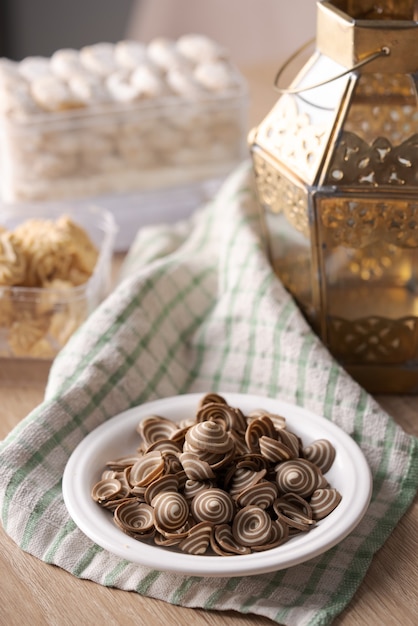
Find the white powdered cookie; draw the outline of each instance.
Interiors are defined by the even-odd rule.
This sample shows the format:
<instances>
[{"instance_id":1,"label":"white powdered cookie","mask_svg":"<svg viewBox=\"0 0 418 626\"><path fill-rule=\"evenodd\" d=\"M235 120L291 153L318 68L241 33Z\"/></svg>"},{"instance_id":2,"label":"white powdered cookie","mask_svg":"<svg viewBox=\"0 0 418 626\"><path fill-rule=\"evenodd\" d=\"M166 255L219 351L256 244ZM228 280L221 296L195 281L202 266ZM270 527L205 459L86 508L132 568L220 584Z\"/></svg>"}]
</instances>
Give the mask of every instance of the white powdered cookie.
<instances>
[{"instance_id":1,"label":"white powdered cookie","mask_svg":"<svg viewBox=\"0 0 418 626\"><path fill-rule=\"evenodd\" d=\"M199 34L188 34L178 38L176 45L177 51L184 57L196 63L211 61L220 59L224 59L228 57L226 50L219 44L207 36Z\"/></svg>"},{"instance_id":2,"label":"white powdered cookie","mask_svg":"<svg viewBox=\"0 0 418 626\"><path fill-rule=\"evenodd\" d=\"M150 60L160 69L166 71L176 68L186 68L190 67L190 64L186 58L182 56L176 46L176 42L168 38L162 37L156 37L147 45L147 54Z\"/></svg>"},{"instance_id":3,"label":"white powdered cookie","mask_svg":"<svg viewBox=\"0 0 418 626\"><path fill-rule=\"evenodd\" d=\"M74 171L75 171L77 163L75 155L66 154L65 157L53 153L41 152L36 155L31 164L31 172L35 178L41 177L39 178L55 179L67 176Z\"/></svg>"},{"instance_id":4,"label":"white powdered cookie","mask_svg":"<svg viewBox=\"0 0 418 626\"><path fill-rule=\"evenodd\" d=\"M106 87L112 99L117 102L126 103L134 101L141 95L140 90L131 80L131 75L130 71L125 69L126 70L119 70L109 75L106 79Z\"/></svg>"},{"instance_id":5,"label":"white powdered cookie","mask_svg":"<svg viewBox=\"0 0 418 626\"><path fill-rule=\"evenodd\" d=\"M138 41L130 40L123 40L115 44L114 55L117 64L124 68L133 70L145 61L147 57L146 46Z\"/></svg>"},{"instance_id":6,"label":"white powdered cookie","mask_svg":"<svg viewBox=\"0 0 418 626\"><path fill-rule=\"evenodd\" d=\"M194 77L200 85L211 91L220 91L229 89L235 85L235 79L233 71L227 63L220 61L215 61L213 62L208 62L199 64L194 71Z\"/></svg>"},{"instance_id":7,"label":"white powdered cookie","mask_svg":"<svg viewBox=\"0 0 418 626\"><path fill-rule=\"evenodd\" d=\"M168 90L167 85L165 81L158 70L149 63L144 63L135 69L131 76L131 82L138 92L138 97L143 98L156 98L167 94Z\"/></svg>"},{"instance_id":8,"label":"white powdered cookie","mask_svg":"<svg viewBox=\"0 0 418 626\"><path fill-rule=\"evenodd\" d=\"M71 132L63 133L59 129L43 133L42 137L43 141L42 149L47 153L50 153L61 158L68 158L70 159L78 153L80 149L80 136L85 134L85 130L75 129Z\"/></svg>"},{"instance_id":9,"label":"white powdered cookie","mask_svg":"<svg viewBox=\"0 0 418 626\"><path fill-rule=\"evenodd\" d=\"M175 93L184 97L196 97L204 93L204 89L194 77L191 71L178 68L175 68L167 72L166 79L169 88Z\"/></svg>"},{"instance_id":10,"label":"white powdered cookie","mask_svg":"<svg viewBox=\"0 0 418 626\"><path fill-rule=\"evenodd\" d=\"M28 82L22 78L21 80L17 79L0 81L0 113L5 114L16 119L24 119L43 111L33 99Z\"/></svg>"},{"instance_id":11,"label":"white powdered cookie","mask_svg":"<svg viewBox=\"0 0 418 626\"><path fill-rule=\"evenodd\" d=\"M75 99L78 99L86 105L92 105L109 100L109 94L102 80L99 76L91 74L82 71L79 73L74 73L67 81L68 86Z\"/></svg>"},{"instance_id":12,"label":"white powdered cookie","mask_svg":"<svg viewBox=\"0 0 418 626\"><path fill-rule=\"evenodd\" d=\"M100 126L96 132L91 132L79 136L80 142L80 150L79 154L82 165L86 172L95 172L101 170L101 162L113 155L116 149L115 137L110 137L105 133L100 133Z\"/></svg>"},{"instance_id":13,"label":"white powdered cookie","mask_svg":"<svg viewBox=\"0 0 418 626\"><path fill-rule=\"evenodd\" d=\"M126 127L126 129L122 129L117 138L117 146L120 156L127 165L137 167L144 169L155 167L157 162L157 157L150 147L150 142L147 141L140 132L135 132L135 128Z\"/></svg>"},{"instance_id":14,"label":"white powdered cookie","mask_svg":"<svg viewBox=\"0 0 418 626\"><path fill-rule=\"evenodd\" d=\"M50 75L45 75L33 80L30 87L31 93L35 101L40 107L46 111L60 111L79 107L84 105L82 100L76 97L65 82L56 76Z\"/></svg>"},{"instance_id":15,"label":"white powdered cookie","mask_svg":"<svg viewBox=\"0 0 418 626\"><path fill-rule=\"evenodd\" d=\"M46 76L51 74L50 59L42 56L29 56L22 60L19 64L19 72L24 78L30 82L41 77Z\"/></svg>"},{"instance_id":16,"label":"white powdered cookie","mask_svg":"<svg viewBox=\"0 0 418 626\"><path fill-rule=\"evenodd\" d=\"M104 77L117 70L118 68L114 52L115 44L103 42L83 47L80 51L80 60L83 66L88 70L99 76Z\"/></svg>"},{"instance_id":17,"label":"white powdered cookie","mask_svg":"<svg viewBox=\"0 0 418 626\"><path fill-rule=\"evenodd\" d=\"M167 153L176 152L180 147L184 141L184 135L177 129L173 127L165 117L162 117L154 122L154 132L151 128L147 137L148 143L151 149L161 152L165 157Z\"/></svg>"},{"instance_id":18,"label":"white powdered cookie","mask_svg":"<svg viewBox=\"0 0 418 626\"><path fill-rule=\"evenodd\" d=\"M51 56L50 63L51 71L56 75L62 79L69 79L73 74L82 72L83 68L78 50L67 48L69 49L62 49L58 50Z\"/></svg>"},{"instance_id":19,"label":"white powdered cookie","mask_svg":"<svg viewBox=\"0 0 418 626\"><path fill-rule=\"evenodd\" d=\"M30 110L30 106L32 99L29 92L28 81L19 73L19 63L5 58L0 58L0 112L8 114L14 112L16 108L22 110Z\"/></svg>"}]
</instances>

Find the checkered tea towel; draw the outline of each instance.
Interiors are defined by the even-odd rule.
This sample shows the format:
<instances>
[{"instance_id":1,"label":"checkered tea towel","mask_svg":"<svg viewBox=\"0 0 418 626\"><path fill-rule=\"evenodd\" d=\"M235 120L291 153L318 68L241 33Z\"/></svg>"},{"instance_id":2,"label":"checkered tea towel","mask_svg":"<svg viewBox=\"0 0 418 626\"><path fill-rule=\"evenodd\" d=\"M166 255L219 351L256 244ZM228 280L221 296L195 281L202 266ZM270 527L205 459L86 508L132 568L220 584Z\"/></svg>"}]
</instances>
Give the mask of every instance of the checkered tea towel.
<instances>
[{"instance_id":1,"label":"checkered tea towel","mask_svg":"<svg viewBox=\"0 0 418 626\"><path fill-rule=\"evenodd\" d=\"M418 484L417 440L405 433L335 362L311 330L270 267L261 232L251 168L247 162L233 172L213 202L195 213L188 222L172 226L148 227L139 232L123 267L123 280L66 345L53 364L44 401L13 430L0 448L0 512L5 530L22 549L81 578L185 606L260 614L285 625L326 625L344 609L360 584L375 552L381 547L415 496ZM71 521L62 498L61 479L68 457L85 435L111 417L131 407L158 398L186 393L210 391L250 393L273 397L302 406L336 423L357 441L369 462L374 482L372 502L360 525L342 542L319 557L289 569L261 575L223 579L180 576L147 569L114 556L89 540Z\"/></svg>"}]
</instances>

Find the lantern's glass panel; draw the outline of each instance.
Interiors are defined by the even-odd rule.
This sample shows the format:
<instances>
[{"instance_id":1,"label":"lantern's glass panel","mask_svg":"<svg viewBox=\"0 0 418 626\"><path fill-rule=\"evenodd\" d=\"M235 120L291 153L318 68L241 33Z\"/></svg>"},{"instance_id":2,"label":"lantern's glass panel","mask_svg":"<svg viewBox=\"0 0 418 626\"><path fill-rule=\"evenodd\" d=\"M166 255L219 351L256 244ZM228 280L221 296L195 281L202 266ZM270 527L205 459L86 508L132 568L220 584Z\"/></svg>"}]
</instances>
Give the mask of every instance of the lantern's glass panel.
<instances>
[{"instance_id":1,"label":"lantern's glass panel","mask_svg":"<svg viewBox=\"0 0 418 626\"><path fill-rule=\"evenodd\" d=\"M345 76L336 80L329 80L340 74L345 69L327 57L317 54L304 67L292 85L292 89L302 89L301 94L286 93L280 97L271 111L257 129L256 143L292 173L305 182L314 184L321 166L334 124L340 109L340 104L350 78ZM325 82L322 86L310 89L314 85Z\"/></svg>"},{"instance_id":2,"label":"lantern's glass panel","mask_svg":"<svg viewBox=\"0 0 418 626\"><path fill-rule=\"evenodd\" d=\"M396 189L400 189L407 185L417 186L418 182L418 104L416 84L412 76L407 74L364 74L359 77L338 141L334 147L332 160L326 178L326 184L332 184L341 187L351 185L368 187L374 190L379 186L387 185Z\"/></svg>"},{"instance_id":3,"label":"lantern's glass panel","mask_svg":"<svg viewBox=\"0 0 418 626\"><path fill-rule=\"evenodd\" d=\"M418 80L416 46L418 0L332 0L319 4L317 50L251 137L257 188L269 237L273 267L330 350L365 387L373 391L418 391Z\"/></svg>"},{"instance_id":4,"label":"lantern's glass panel","mask_svg":"<svg viewBox=\"0 0 418 626\"><path fill-rule=\"evenodd\" d=\"M334 197L320 195L315 198L322 283L322 303L327 342L331 350L346 363L370 364L375 363L400 363L418 361L418 201L410 198L399 198L390 194L380 197L355 195Z\"/></svg>"},{"instance_id":5,"label":"lantern's glass panel","mask_svg":"<svg viewBox=\"0 0 418 626\"><path fill-rule=\"evenodd\" d=\"M308 192L303 186L297 184L273 166L260 152L256 151L253 155L257 184L258 194L263 213L264 221L268 235L269 250L273 267L283 283L291 292L308 315L312 315L314 308L312 286L312 250L309 221Z\"/></svg>"}]
</instances>

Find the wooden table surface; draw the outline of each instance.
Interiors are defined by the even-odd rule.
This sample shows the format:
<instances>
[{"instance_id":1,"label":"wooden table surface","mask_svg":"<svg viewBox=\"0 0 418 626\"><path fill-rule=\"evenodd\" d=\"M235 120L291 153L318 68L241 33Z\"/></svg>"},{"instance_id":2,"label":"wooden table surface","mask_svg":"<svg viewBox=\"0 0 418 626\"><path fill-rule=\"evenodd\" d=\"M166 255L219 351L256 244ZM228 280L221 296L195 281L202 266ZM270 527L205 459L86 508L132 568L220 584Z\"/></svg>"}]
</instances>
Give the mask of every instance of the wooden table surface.
<instances>
[{"instance_id":1,"label":"wooden table surface","mask_svg":"<svg viewBox=\"0 0 418 626\"><path fill-rule=\"evenodd\" d=\"M265 618L228 612L211 612L174 606L164 602L101 586L90 581L83 581L58 568L44 563L19 549L0 526L0 626L74 626L95 626L102 624L132 626L176 625L186 623L196 626L265 626L273 623ZM333 623L346 626L416 626L418 618L418 498L400 522L389 539L376 556L360 588L349 606ZM0 439L4 438L10 430L38 404L42 401L47 373L38 370L38 379L30 386L23 386L17 379L0 385ZM275 68L248 68L248 75L252 98L250 121L257 123L269 109L276 98L271 86ZM407 432L418 435L418 396L385 396L378 398L379 402Z\"/></svg>"}]
</instances>

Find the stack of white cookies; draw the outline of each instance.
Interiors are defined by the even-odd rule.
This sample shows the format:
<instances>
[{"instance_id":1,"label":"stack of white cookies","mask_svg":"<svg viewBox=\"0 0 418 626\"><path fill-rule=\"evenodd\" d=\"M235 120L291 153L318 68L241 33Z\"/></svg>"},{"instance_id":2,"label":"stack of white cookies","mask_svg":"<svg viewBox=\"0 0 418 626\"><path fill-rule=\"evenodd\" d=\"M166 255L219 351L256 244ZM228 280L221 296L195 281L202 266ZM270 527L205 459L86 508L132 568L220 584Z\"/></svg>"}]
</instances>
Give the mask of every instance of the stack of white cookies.
<instances>
[{"instance_id":1,"label":"stack of white cookies","mask_svg":"<svg viewBox=\"0 0 418 626\"><path fill-rule=\"evenodd\" d=\"M6 201L49 200L98 195L109 193L163 188L223 176L246 155L245 139L247 95L243 78L230 61L227 50L205 35L189 34L175 40L159 37L146 44L129 40L112 43L97 43L78 50L61 48L50 57L28 57L19 62L0 58L0 117L2 128L0 144L0 178L2 199Z\"/></svg>"}]
</instances>

